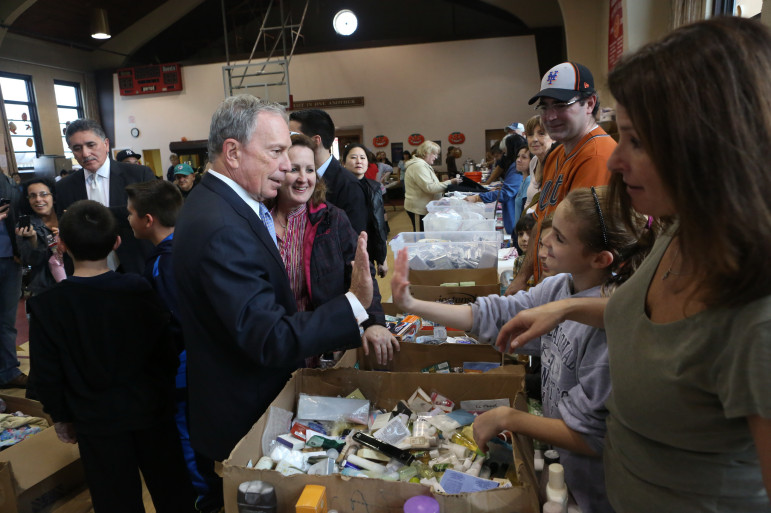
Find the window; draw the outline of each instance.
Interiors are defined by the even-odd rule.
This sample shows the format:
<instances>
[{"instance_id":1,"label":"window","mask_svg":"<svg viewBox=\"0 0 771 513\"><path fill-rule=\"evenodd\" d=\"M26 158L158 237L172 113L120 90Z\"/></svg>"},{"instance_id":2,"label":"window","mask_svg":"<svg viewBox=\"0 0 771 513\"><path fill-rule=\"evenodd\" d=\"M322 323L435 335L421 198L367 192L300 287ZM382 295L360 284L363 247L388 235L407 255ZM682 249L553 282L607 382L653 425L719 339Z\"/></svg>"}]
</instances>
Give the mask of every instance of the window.
<instances>
[{"instance_id":1,"label":"window","mask_svg":"<svg viewBox=\"0 0 771 513\"><path fill-rule=\"evenodd\" d=\"M80 118L84 116L79 83L74 83L55 80L54 85L55 95L57 107L60 131L62 138L64 154L67 158L72 159L73 155L69 148L64 135L67 127L68 123Z\"/></svg>"},{"instance_id":2,"label":"window","mask_svg":"<svg viewBox=\"0 0 771 513\"><path fill-rule=\"evenodd\" d=\"M29 170L34 169L34 160L42 150L38 117L34 99L31 77L23 75L0 73L0 87L3 97L8 125L17 164L18 170Z\"/></svg>"}]
</instances>

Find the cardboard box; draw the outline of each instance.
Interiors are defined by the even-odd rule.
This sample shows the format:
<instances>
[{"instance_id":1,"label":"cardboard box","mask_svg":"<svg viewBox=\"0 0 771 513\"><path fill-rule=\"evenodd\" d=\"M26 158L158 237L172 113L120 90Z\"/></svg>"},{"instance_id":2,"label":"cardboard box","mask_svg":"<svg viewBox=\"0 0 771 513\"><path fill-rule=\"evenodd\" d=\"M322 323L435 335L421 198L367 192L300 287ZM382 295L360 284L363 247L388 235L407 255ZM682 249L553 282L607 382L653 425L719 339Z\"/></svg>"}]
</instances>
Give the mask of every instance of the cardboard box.
<instances>
[{"instance_id":1,"label":"cardboard box","mask_svg":"<svg viewBox=\"0 0 771 513\"><path fill-rule=\"evenodd\" d=\"M20 411L29 415L46 418L51 426L40 433L0 452L0 476L0 485L3 497L13 496L17 506L11 511L22 513L41 513L49 511L56 502L84 483L84 474L77 445L62 443L57 437L50 417L44 413L39 402L11 396L0 395L6 403L8 412ZM3 476L4 468L10 469L10 488ZM3 506L0 502L0 512L4 512Z\"/></svg>"},{"instance_id":2,"label":"cardboard box","mask_svg":"<svg viewBox=\"0 0 771 513\"><path fill-rule=\"evenodd\" d=\"M490 345L482 344L462 344L448 343L436 345L431 345L408 342L401 342L399 351L394 353L394 359L385 365L379 365L373 352L366 356L362 348L351 349L346 352L337 364L335 368L357 368L361 370L372 370L398 372L419 372L424 368L437 363L447 361L451 367L462 367L464 362L491 362L504 363L503 355ZM430 331L421 330L417 336L429 335Z\"/></svg>"},{"instance_id":3,"label":"cardboard box","mask_svg":"<svg viewBox=\"0 0 771 513\"><path fill-rule=\"evenodd\" d=\"M509 366L482 374L431 374L359 371L351 369L333 369L329 370L303 369L295 373L271 406L295 412L298 393L311 393L318 395L345 396L357 387L373 404L390 410L399 400L407 398L420 386L427 391L436 389L457 403L464 400L509 398L512 404L521 409L526 408L523 390L524 370L518 366ZM223 473L225 508L226 513L237 513L237 487L242 481L264 480L276 487L279 511L291 511L306 484L325 485L329 508L341 511L365 511L371 513L391 513L401 510L406 499L418 495L432 495L429 487L415 483L392 482L377 479L301 475L286 477L275 471L245 468L249 460L256 461L261 457L262 436L268 420L267 412L237 445L224 463ZM538 513L539 509L536 483L532 463L532 446L529 439L517 436L514 445L515 466L519 482L512 487L475 493L450 495L434 494L442 511L456 513L508 513L515 511L522 513Z\"/></svg>"},{"instance_id":4,"label":"cardboard box","mask_svg":"<svg viewBox=\"0 0 771 513\"><path fill-rule=\"evenodd\" d=\"M464 304L474 302L478 296L485 296L493 294L500 294L500 285L498 273L496 268L486 268L482 269L466 269L423 271L417 271L411 270L409 276L411 294L416 298L429 301L451 301L456 304ZM441 283L458 283L461 282L475 282L475 286L466 286L442 287Z\"/></svg>"}]
</instances>

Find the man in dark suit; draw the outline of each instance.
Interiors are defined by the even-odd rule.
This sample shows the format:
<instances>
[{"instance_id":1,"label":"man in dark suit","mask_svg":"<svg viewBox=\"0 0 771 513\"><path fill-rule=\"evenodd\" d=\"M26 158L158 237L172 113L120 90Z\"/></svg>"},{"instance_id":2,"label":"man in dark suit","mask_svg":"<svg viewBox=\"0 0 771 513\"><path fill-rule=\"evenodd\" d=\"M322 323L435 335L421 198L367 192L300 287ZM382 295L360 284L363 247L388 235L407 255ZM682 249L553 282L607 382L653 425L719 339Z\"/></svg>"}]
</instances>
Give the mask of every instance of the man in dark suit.
<instances>
[{"instance_id":1,"label":"man in dark suit","mask_svg":"<svg viewBox=\"0 0 771 513\"><path fill-rule=\"evenodd\" d=\"M356 233L367 230L367 223L369 216L365 192L358 180L352 173L344 169L340 162L330 153L335 134L335 126L330 116L325 111L318 109L308 109L300 111L295 111L290 114L289 126L291 131L301 133L316 141L315 159L316 171L323 179L327 187L326 201L345 211Z\"/></svg>"},{"instance_id":2,"label":"man in dark suit","mask_svg":"<svg viewBox=\"0 0 771 513\"><path fill-rule=\"evenodd\" d=\"M87 119L79 119L69 124L65 134L68 145L82 168L56 183L57 212L59 216L76 200L91 199L108 206L117 220L121 242L116 252L118 260L114 262L120 271L142 274L146 258L152 250L152 245L147 241L136 239L128 222L127 197L125 189L127 185L156 179L152 170L147 166L117 162L109 158L109 140L101 126L95 121Z\"/></svg>"},{"instance_id":3,"label":"man in dark suit","mask_svg":"<svg viewBox=\"0 0 771 513\"><path fill-rule=\"evenodd\" d=\"M287 155L291 143L285 112L281 106L263 102L249 94L227 98L218 108L212 119L208 148L212 168L187 198L176 225L172 260L179 291L179 310L187 349L191 441L194 448L214 461L222 461L259 418L284 386L292 371L302 366L304 357L361 345L359 324L368 318L365 309L371 304L373 289L366 250L366 233L360 234L349 292L332 300L311 312L298 312L285 267L278 250L271 216L261 201L275 197L291 164Z\"/></svg>"}]
</instances>

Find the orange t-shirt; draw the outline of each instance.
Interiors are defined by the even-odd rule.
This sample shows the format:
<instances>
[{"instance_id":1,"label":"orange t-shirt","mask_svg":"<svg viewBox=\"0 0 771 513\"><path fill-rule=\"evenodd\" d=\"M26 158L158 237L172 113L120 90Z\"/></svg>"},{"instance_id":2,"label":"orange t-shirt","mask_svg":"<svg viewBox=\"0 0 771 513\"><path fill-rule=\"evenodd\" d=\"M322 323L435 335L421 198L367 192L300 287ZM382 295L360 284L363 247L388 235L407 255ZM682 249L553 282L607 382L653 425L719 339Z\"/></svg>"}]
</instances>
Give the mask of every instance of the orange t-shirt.
<instances>
[{"instance_id":1,"label":"orange t-shirt","mask_svg":"<svg viewBox=\"0 0 771 513\"><path fill-rule=\"evenodd\" d=\"M557 206L571 190L586 187L608 185L610 173L607 167L607 161L617 144L602 128L598 126L585 135L576 145L572 152L568 156L563 145L558 146L549 156L544 165L544 174L540 194L540 198L534 213L537 220L535 241L540 241L541 227L542 221L556 210ZM536 285L541 279L540 259L534 257L534 276Z\"/></svg>"}]
</instances>

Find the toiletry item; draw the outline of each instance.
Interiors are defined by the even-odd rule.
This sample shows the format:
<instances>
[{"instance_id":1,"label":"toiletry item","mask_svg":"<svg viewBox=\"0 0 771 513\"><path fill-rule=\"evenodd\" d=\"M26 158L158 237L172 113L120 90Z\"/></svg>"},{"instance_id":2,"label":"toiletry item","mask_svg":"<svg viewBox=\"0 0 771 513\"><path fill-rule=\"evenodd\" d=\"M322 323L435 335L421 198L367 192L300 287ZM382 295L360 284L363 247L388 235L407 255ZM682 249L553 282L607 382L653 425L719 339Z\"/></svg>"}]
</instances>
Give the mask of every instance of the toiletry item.
<instances>
[{"instance_id":1,"label":"toiletry item","mask_svg":"<svg viewBox=\"0 0 771 513\"><path fill-rule=\"evenodd\" d=\"M547 501L543 506L542 513L565 513L565 509L561 503L551 501Z\"/></svg>"},{"instance_id":2,"label":"toiletry item","mask_svg":"<svg viewBox=\"0 0 771 513\"><path fill-rule=\"evenodd\" d=\"M273 460L268 456L262 456L258 461L255 468L259 470L271 470L274 464Z\"/></svg>"},{"instance_id":3,"label":"toiletry item","mask_svg":"<svg viewBox=\"0 0 771 513\"><path fill-rule=\"evenodd\" d=\"M303 490L296 504L295 509L295 513L327 513L327 508L326 487L319 485L306 485Z\"/></svg>"},{"instance_id":4,"label":"toiletry item","mask_svg":"<svg viewBox=\"0 0 771 513\"><path fill-rule=\"evenodd\" d=\"M352 436L353 441L365 446L376 450L406 465L411 464L415 457L408 451L400 449L390 444L385 443L369 435L359 432L355 432Z\"/></svg>"},{"instance_id":5,"label":"toiletry item","mask_svg":"<svg viewBox=\"0 0 771 513\"><path fill-rule=\"evenodd\" d=\"M565 513L567 509L568 491L564 479L564 469L562 465L558 463L554 463L548 466L549 477L546 489L546 500L559 503L563 506L563 513Z\"/></svg>"},{"instance_id":6,"label":"toiletry item","mask_svg":"<svg viewBox=\"0 0 771 513\"><path fill-rule=\"evenodd\" d=\"M241 483L238 488L237 497L238 513L277 513L277 502L274 488L271 484L258 480Z\"/></svg>"},{"instance_id":7,"label":"toiletry item","mask_svg":"<svg viewBox=\"0 0 771 513\"><path fill-rule=\"evenodd\" d=\"M434 498L426 496L416 496L407 500L404 504L403 509L404 513L440 513L439 503Z\"/></svg>"},{"instance_id":8,"label":"toiletry item","mask_svg":"<svg viewBox=\"0 0 771 513\"><path fill-rule=\"evenodd\" d=\"M363 469L370 470L376 472L383 473L388 472L384 465L379 464L352 454L348 454L347 460L351 463Z\"/></svg>"}]
</instances>

